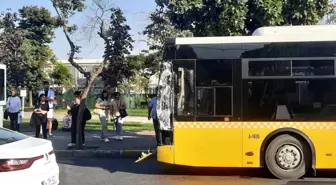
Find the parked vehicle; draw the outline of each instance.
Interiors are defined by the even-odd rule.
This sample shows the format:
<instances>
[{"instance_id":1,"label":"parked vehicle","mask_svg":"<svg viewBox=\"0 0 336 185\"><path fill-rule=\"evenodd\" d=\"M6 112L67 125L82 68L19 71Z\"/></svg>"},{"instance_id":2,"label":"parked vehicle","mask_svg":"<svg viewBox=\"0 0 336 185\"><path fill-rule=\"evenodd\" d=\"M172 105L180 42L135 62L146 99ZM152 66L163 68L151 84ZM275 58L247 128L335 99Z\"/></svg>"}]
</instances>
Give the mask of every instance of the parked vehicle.
<instances>
[{"instance_id":1,"label":"parked vehicle","mask_svg":"<svg viewBox=\"0 0 336 185\"><path fill-rule=\"evenodd\" d=\"M1 184L22 185L22 184L29 185L34 185L38 184L47 185L59 185L59 167L56 161L56 158L51 141L47 140L30 137L4 128L0 128L0 178Z\"/></svg>"}]
</instances>

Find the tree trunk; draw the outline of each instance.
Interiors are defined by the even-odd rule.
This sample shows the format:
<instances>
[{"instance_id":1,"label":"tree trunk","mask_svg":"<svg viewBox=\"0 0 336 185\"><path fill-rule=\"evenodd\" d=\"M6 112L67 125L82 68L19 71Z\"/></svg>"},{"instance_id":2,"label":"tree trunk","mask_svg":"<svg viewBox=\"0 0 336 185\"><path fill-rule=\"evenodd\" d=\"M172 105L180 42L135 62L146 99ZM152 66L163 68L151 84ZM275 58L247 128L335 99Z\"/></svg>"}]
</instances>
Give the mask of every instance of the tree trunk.
<instances>
[{"instance_id":1,"label":"tree trunk","mask_svg":"<svg viewBox=\"0 0 336 185\"><path fill-rule=\"evenodd\" d=\"M30 89L29 94L29 106L31 109L34 105L33 104L33 93Z\"/></svg>"}]
</instances>

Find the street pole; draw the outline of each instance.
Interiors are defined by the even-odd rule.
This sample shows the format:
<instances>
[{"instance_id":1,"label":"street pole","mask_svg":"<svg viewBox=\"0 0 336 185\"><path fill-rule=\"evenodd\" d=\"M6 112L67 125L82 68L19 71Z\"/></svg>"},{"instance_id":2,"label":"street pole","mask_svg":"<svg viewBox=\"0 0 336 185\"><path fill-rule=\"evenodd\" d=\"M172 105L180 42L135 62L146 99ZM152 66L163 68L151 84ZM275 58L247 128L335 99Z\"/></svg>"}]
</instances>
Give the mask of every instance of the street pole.
<instances>
[{"instance_id":1,"label":"street pole","mask_svg":"<svg viewBox=\"0 0 336 185\"><path fill-rule=\"evenodd\" d=\"M27 91L26 90L22 90L20 91L20 95L22 98L22 102L21 106L22 104L22 108L21 115L23 119L24 117L24 112L25 102L25 98L27 95Z\"/></svg>"},{"instance_id":2,"label":"street pole","mask_svg":"<svg viewBox=\"0 0 336 185\"><path fill-rule=\"evenodd\" d=\"M4 114L3 110L3 106L1 104L0 106L0 128L3 128L3 114Z\"/></svg>"}]
</instances>

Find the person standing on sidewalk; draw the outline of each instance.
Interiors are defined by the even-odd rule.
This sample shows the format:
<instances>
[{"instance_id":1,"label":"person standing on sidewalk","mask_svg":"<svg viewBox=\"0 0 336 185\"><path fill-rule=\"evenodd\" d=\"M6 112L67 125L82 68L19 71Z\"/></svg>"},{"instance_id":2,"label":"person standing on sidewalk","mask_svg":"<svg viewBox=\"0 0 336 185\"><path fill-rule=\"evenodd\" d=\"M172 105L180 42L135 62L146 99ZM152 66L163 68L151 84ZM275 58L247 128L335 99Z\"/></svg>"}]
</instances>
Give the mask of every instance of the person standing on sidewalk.
<instances>
[{"instance_id":1,"label":"person standing on sidewalk","mask_svg":"<svg viewBox=\"0 0 336 185\"><path fill-rule=\"evenodd\" d=\"M47 114L47 124L48 132L49 136L52 136L52 123L54 110L52 109L55 107L53 107L55 95L53 90L50 87L50 85L48 81L45 81L44 84L44 89L40 90L39 95L40 96L41 94L45 94L46 98L47 102L48 100L49 110Z\"/></svg>"},{"instance_id":2,"label":"person standing on sidewalk","mask_svg":"<svg viewBox=\"0 0 336 185\"><path fill-rule=\"evenodd\" d=\"M148 120L154 119L153 120L153 124L155 132L156 139L157 145L160 145L161 144L160 139L159 122L157 118L156 108L157 100L156 96L154 96L150 101L148 105Z\"/></svg>"},{"instance_id":3,"label":"person standing on sidewalk","mask_svg":"<svg viewBox=\"0 0 336 185\"><path fill-rule=\"evenodd\" d=\"M118 92L116 92L115 97L112 102L111 104L111 108L110 112L111 114L111 118L112 122L114 122L116 129L116 135L115 140L121 141L123 140L122 133L122 124L123 120L121 120L127 116L126 108L127 108L125 101L121 98L121 94Z\"/></svg>"},{"instance_id":4,"label":"person standing on sidewalk","mask_svg":"<svg viewBox=\"0 0 336 185\"><path fill-rule=\"evenodd\" d=\"M81 102L81 93L80 91L76 91L74 92L75 100L73 105L69 105L64 99L63 101L65 104L67 108L67 109L71 111L72 118L71 131L71 143L68 144L68 147L71 147L76 146L77 127L77 120L80 102ZM83 146L85 146L85 127L86 123L91 117L90 111L85 107L84 109L82 122L81 127L81 131Z\"/></svg>"},{"instance_id":5,"label":"person standing on sidewalk","mask_svg":"<svg viewBox=\"0 0 336 185\"><path fill-rule=\"evenodd\" d=\"M107 142L109 142L109 140L107 136L108 132L108 125L109 108L110 104L108 98L109 95L107 91L105 90L103 90L101 94L101 97L97 99L94 112L98 115L102 126L101 136L100 140Z\"/></svg>"},{"instance_id":6,"label":"person standing on sidewalk","mask_svg":"<svg viewBox=\"0 0 336 185\"><path fill-rule=\"evenodd\" d=\"M37 104L34 110L34 113L32 113L37 115L37 119L35 123L36 128L35 135L36 138L39 138L41 130L42 127L42 134L44 139L47 139L47 115L49 111L49 105L47 100L46 99L46 95L44 94L42 94L38 97L40 97L40 100Z\"/></svg>"},{"instance_id":7,"label":"person standing on sidewalk","mask_svg":"<svg viewBox=\"0 0 336 185\"><path fill-rule=\"evenodd\" d=\"M20 132L20 125L18 122L18 117L21 110L21 101L19 97L17 96L17 92L14 88L11 92L11 96L8 98L7 105L7 110L9 115L10 121L10 128L11 130Z\"/></svg>"}]
</instances>

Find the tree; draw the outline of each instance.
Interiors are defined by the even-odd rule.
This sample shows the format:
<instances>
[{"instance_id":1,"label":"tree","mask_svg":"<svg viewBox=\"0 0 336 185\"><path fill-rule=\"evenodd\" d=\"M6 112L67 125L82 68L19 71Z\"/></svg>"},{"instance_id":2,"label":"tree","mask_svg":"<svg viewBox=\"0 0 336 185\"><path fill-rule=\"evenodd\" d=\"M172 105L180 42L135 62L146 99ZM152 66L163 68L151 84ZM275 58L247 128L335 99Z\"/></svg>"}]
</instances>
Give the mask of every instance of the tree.
<instances>
[{"instance_id":1,"label":"tree","mask_svg":"<svg viewBox=\"0 0 336 185\"><path fill-rule=\"evenodd\" d=\"M27 88L30 92L30 106L32 106L32 91L36 91L41 88L42 81L47 79L46 68L50 66L56 59L52 50L49 45L52 41L54 37L54 30L58 25L57 19L51 15L51 14L47 8L35 6L24 6L17 12L12 13L9 9L6 13L2 14L0 21L1 28L5 31L1 34L9 41L21 39L20 42L16 42L15 49L10 51L6 55L16 56L17 58L3 57L2 62L8 66L9 79L11 79L9 86ZM20 37L12 38L13 35L18 37L18 35L12 33L21 33ZM9 47L7 46L3 43L4 47ZM17 73L20 75L13 75Z\"/></svg>"},{"instance_id":2,"label":"tree","mask_svg":"<svg viewBox=\"0 0 336 185\"><path fill-rule=\"evenodd\" d=\"M291 1L273 0L261 1L253 0L249 0L247 3L249 10L246 21L246 29L248 33L252 33L256 29L263 26L270 26L293 25L314 25L318 24L319 20L323 18L327 14L331 11L332 5L329 0L315 0L309 1L303 0Z\"/></svg>"},{"instance_id":3,"label":"tree","mask_svg":"<svg viewBox=\"0 0 336 185\"><path fill-rule=\"evenodd\" d=\"M125 59L125 56L130 54L130 50L133 49L132 43L134 42L129 32L130 28L126 23L126 19L122 12L119 8L112 8L111 11L112 15L109 29L106 33L111 36L110 41L112 42L110 46L106 44L105 50L106 48L105 54L109 61L110 61L107 67L103 70L102 74L102 78L105 82L105 84L115 86L123 82L123 80L128 78L133 75L131 70Z\"/></svg>"},{"instance_id":4,"label":"tree","mask_svg":"<svg viewBox=\"0 0 336 185\"><path fill-rule=\"evenodd\" d=\"M334 3L333 5L332 3L330 10L327 14L327 16L325 20L321 19L321 22L325 24L335 24L336 22L336 3Z\"/></svg>"},{"instance_id":5,"label":"tree","mask_svg":"<svg viewBox=\"0 0 336 185\"><path fill-rule=\"evenodd\" d=\"M156 0L156 2L161 11L164 11L168 19L174 28L181 30L190 30L194 36L208 36L231 35L239 35L244 32L245 18L247 12L247 8L245 5L245 1L214 1L192 0L194 1L186 0Z\"/></svg>"},{"instance_id":6,"label":"tree","mask_svg":"<svg viewBox=\"0 0 336 185\"><path fill-rule=\"evenodd\" d=\"M306 25L317 24L320 19L330 10L330 0L313 0L309 1L303 0L294 1L272 0L265 0L261 1L257 0L237 1L227 1L179 0L156 0L157 5L166 12L166 14L174 27L181 30L189 30L196 36L229 36L250 34L256 29L262 26L291 25Z\"/></svg>"},{"instance_id":7,"label":"tree","mask_svg":"<svg viewBox=\"0 0 336 185\"><path fill-rule=\"evenodd\" d=\"M119 8L113 8L104 6L105 1L101 0L92 0L94 5L97 9L97 13L92 22L90 28L97 30L97 33L100 38L104 40L105 46L105 50L103 56L103 61L95 68L91 71L86 71L79 65L75 62L75 56L80 50L80 46L76 45L71 38L71 34L76 30L77 26L68 24L71 16L82 11L85 6L85 0L50 0L59 18L59 22L61 23L61 27L70 47L70 51L68 60L72 66L73 66L86 77L86 84L81 99L77 120L77 148L79 149L83 148L80 129L82 122L85 103L89 90L95 80L101 73L104 70L115 67L114 65L124 67L123 61L124 59L124 55L127 54L132 47L132 40L130 34L127 32L130 30L129 26L125 24L126 20L122 12ZM110 15L107 23L105 19L107 13ZM119 71L121 69L116 67Z\"/></svg>"},{"instance_id":8,"label":"tree","mask_svg":"<svg viewBox=\"0 0 336 185\"><path fill-rule=\"evenodd\" d=\"M53 40L55 36L54 35L54 29L58 27L59 26L57 20L57 18L52 16L49 10L43 7L33 6L24 6L23 8L19 9L20 19L19 24L19 28L26 30L27 32L26 38L32 40L38 41L41 45L52 43Z\"/></svg>"},{"instance_id":9,"label":"tree","mask_svg":"<svg viewBox=\"0 0 336 185\"><path fill-rule=\"evenodd\" d=\"M25 35L22 30L7 30L0 34L0 63L5 64L7 67L7 86L9 89L12 88L21 87L25 85L27 80L28 80L28 75L26 72L28 69L24 62L23 62L25 57L24 54L24 50L22 46L25 38L24 39Z\"/></svg>"},{"instance_id":10,"label":"tree","mask_svg":"<svg viewBox=\"0 0 336 185\"><path fill-rule=\"evenodd\" d=\"M192 33L187 29L181 30L183 29L176 29L171 21L169 17L169 12L162 6L158 5L158 8L150 14L149 18L151 23L147 25L142 33L142 34L146 35L148 39L147 44L149 45L149 49L154 52L157 51L157 55L161 57L163 49L164 43L165 43L167 38L172 37L183 37L192 36ZM159 2L158 0L157 3Z\"/></svg>"},{"instance_id":11,"label":"tree","mask_svg":"<svg viewBox=\"0 0 336 185\"><path fill-rule=\"evenodd\" d=\"M154 52L152 53L144 52L146 53L141 53L138 55L128 56L127 59L126 59L129 66L133 71L134 74L137 74L144 77L144 78L148 79L153 75L159 70L160 58L158 58L158 52Z\"/></svg>"},{"instance_id":12,"label":"tree","mask_svg":"<svg viewBox=\"0 0 336 185\"><path fill-rule=\"evenodd\" d=\"M56 62L53 67L52 70L52 72L50 72L50 78L53 79L53 84L55 84L62 87L67 88L72 88L73 83L72 79L73 77L66 65L60 62Z\"/></svg>"},{"instance_id":13,"label":"tree","mask_svg":"<svg viewBox=\"0 0 336 185\"><path fill-rule=\"evenodd\" d=\"M147 25L143 31L142 34L147 36L148 39L147 42L150 52L146 51L141 55L137 56L136 58L130 59L130 62L138 61L137 68L140 74L145 77L144 82L145 80L147 84L145 92L147 91L149 79L150 77L159 71L163 56L164 45L167 39L171 37L189 37L193 35L189 30L176 29L173 25L169 18L168 12L164 7L159 5L157 9L150 14L149 18L151 23Z\"/></svg>"},{"instance_id":14,"label":"tree","mask_svg":"<svg viewBox=\"0 0 336 185\"><path fill-rule=\"evenodd\" d=\"M41 87L42 81L47 79L46 68L56 62L56 58L52 50L49 45L53 41L54 35L54 30L58 25L57 19L51 15L50 11L44 7L32 6L25 6L19 10L20 18L18 24L18 29L25 30L26 33L24 46L26 55L26 60L31 70L28 71L29 75L29 79L26 85L29 89L35 91Z\"/></svg>"}]
</instances>

